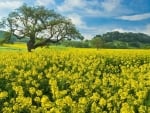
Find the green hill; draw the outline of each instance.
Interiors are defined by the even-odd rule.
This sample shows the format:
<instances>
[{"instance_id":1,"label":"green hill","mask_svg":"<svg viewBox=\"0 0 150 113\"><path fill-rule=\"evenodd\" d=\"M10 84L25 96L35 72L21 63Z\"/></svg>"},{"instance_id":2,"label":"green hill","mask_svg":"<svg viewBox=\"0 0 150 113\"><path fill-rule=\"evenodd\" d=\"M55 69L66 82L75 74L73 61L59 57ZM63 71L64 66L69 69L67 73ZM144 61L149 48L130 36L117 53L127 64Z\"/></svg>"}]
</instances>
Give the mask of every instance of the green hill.
<instances>
[{"instance_id":1,"label":"green hill","mask_svg":"<svg viewBox=\"0 0 150 113\"><path fill-rule=\"evenodd\" d=\"M96 35L94 38L98 37L102 39L104 43L103 46L104 44L103 48L150 48L150 36L143 33L135 33L129 32L121 33L117 31L113 31L115 32L108 32L102 35Z\"/></svg>"},{"instance_id":2,"label":"green hill","mask_svg":"<svg viewBox=\"0 0 150 113\"><path fill-rule=\"evenodd\" d=\"M5 32L1 31L0 32L0 39L4 38L3 37L3 33Z\"/></svg>"},{"instance_id":3,"label":"green hill","mask_svg":"<svg viewBox=\"0 0 150 113\"><path fill-rule=\"evenodd\" d=\"M10 40L9 39L8 43L21 42L26 42L30 39L26 38L20 40L19 38L18 40L17 37L13 36L12 36ZM0 41L4 40L4 37L5 31L0 31Z\"/></svg>"}]
</instances>

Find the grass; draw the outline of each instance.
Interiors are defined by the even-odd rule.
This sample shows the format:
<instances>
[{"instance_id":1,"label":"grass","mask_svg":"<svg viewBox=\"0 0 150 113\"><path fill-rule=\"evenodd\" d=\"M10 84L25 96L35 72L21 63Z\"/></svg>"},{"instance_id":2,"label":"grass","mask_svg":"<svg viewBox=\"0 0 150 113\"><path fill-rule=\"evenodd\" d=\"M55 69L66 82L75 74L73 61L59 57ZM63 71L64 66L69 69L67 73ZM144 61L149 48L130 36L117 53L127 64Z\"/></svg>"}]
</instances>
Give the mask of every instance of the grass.
<instances>
[{"instance_id":1,"label":"grass","mask_svg":"<svg viewBox=\"0 0 150 113\"><path fill-rule=\"evenodd\" d=\"M9 51L7 52L12 51L23 51L23 49L16 48L12 47L14 48L10 47L6 47L0 46L0 51Z\"/></svg>"},{"instance_id":2,"label":"grass","mask_svg":"<svg viewBox=\"0 0 150 113\"><path fill-rule=\"evenodd\" d=\"M14 51L24 51L22 52L26 51L27 53L27 48L26 43L21 42L17 42L13 44L6 44L0 45L0 51L7 51L5 52ZM54 45L56 46L53 45L49 45L51 46L40 47L34 50L31 51L36 51L44 49L42 48L53 50L59 51L64 50L72 49L72 47L67 47L59 45ZM127 52L132 51L134 51L132 50L137 51L141 51L144 49L114 49L113 50L114 52L123 51L121 52L129 51ZM102 51L109 52L111 50L113 49L111 49L98 49ZM89 49L85 49L89 51L91 50L93 50L97 51L97 50L93 48L87 48ZM75 49L85 50L84 48L77 48Z\"/></svg>"},{"instance_id":3,"label":"grass","mask_svg":"<svg viewBox=\"0 0 150 113\"><path fill-rule=\"evenodd\" d=\"M26 43L18 42L17 42L13 44L6 44L0 45L0 51L27 51L27 48ZM57 51L61 50L65 50L69 48L70 47L58 46L47 46L43 47L40 47L35 50L43 50L41 49L46 48L54 50L59 50Z\"/></svg>"},{"instance_id":4,"label":"grass","mask_svg":"<svg viewBox=\"0 0 150 113\"><path fill-rule=\"evenodd\" d=\"M14 44L6 44L0 45L0 51L25 51L26 49L26 44L25 43L17 42Z\"/></svg>"}]
</instances>

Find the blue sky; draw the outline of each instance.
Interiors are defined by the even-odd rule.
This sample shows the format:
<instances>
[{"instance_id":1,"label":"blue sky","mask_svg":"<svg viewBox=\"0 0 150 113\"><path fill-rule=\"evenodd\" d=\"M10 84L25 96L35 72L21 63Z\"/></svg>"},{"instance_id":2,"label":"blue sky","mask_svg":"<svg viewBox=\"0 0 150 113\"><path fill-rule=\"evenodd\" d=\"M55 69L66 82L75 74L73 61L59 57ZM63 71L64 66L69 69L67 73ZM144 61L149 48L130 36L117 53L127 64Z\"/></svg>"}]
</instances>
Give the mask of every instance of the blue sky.
<instances>
[{"instance_id":1,"label":"blue sky","mask_svg":"<svg viewBox=\"0 0 150 113\"><path fill-rule=\"evenodd\" d=\"M108 32L114 31L127 32L141 32L150 35L150 0L0 0L0 18L7 16L9 12L19 7L24 3L25 3L31 6L37 5L41 5L44 6L49 9L53 9L57 12L71 19L72 19L72 21L87 40L98 34L102 34Z\"/></svg>"}]
</instances>

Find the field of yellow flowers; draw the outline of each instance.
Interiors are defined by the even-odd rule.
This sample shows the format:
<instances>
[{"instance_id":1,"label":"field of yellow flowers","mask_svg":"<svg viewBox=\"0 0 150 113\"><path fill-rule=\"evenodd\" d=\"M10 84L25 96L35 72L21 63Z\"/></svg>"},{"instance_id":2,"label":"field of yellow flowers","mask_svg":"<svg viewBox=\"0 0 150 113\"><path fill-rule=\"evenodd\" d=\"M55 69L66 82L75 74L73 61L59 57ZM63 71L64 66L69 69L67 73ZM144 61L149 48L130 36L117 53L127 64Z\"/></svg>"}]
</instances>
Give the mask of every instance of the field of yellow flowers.
<instances>
[{"instance_id":1,"label":"field of yellow flowers","mask_svg":"<svg viewBox=\"0 0 150 113\"><path fill-rule=\"evenodd\" d=\"M30 53L22 51L0 51L0 113L150 113L150 50L105 50L83 49L76 49L70 48L62 50L48 49L43 48L36 51Z\"/></svg>"}]
</instances>

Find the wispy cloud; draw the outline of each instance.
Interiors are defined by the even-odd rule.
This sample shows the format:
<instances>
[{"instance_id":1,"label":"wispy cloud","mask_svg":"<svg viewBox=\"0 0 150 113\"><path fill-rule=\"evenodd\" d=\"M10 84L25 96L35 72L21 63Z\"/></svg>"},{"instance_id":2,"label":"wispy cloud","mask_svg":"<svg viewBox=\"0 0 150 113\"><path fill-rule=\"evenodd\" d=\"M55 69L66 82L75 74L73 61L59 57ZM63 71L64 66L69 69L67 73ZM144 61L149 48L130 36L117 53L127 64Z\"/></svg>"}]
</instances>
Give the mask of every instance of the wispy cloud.
<instances>
[{"instance_id":1,"label":"wispy cloud","mask_svg":"<svg viewBox=\"0 0 150 113\"><path fill-rule=\"evenodd\" d=\"M67 17L72 20L73 24L74 24L79 27L81 28L81 27L85 26L85 22L83 21L81 16L80 15L73 13L75 14L69 14Z\"/></svg>"},{"instance_id":2,"label":"wispy cloud","mask_svg":"<svg viewBox=\"0 0 150 113\"><path fill-rule=\"evenodd\" d=\"M88 9L85 9L84 16L95 17L99 17L103 15L103 14L100 10L94 9L90 8L92 9L89 8L90 9L86 8Z\"/></svg>"},{"instance_id":3,"label":"wispy cloud","mask_svg":"<svg viewBox=\"0 0 150 113\"><path fill-rule=\"evenodd\" d=\"M72 11L77 8L83 9L81 8L85 7L85 2L84 1L86 0L64 0L64 2L59 6L56 8L61 12L68 12Z\"/></svg>"},{"instance_id":4,"label":"wispy cloud","mask_svg":"<svg viewBox=\"0 0 150 113\"><path fill-rule=\"evenodd\" d=\"M117 31L121 33L128 32L137 32L135 30L133 31L121 28L117 28L110 30L113 31Z\"/></svg>"},{"instance_id":5,"label":"wispy cloud","mask_svg":"<svg viewBox=\"0 0 150 113\"><path fill-rule=\"evenodd\" d=\"M103 34L107 32L114 31L112 30L116 29L116 26L112 25L104 25L94 26L90 26L84 25L86 26L83 26L80 30L85 38L86 39L90 39L94 37L94 36L99 34Z\"/></svg>"},{"instance_id":6,"label":"wispy cloud","mask_svg":"<svg viewBox=\"0 0 150 113\"><path fill-rule=\"evenodd\" d=\"M118 8L119 5L120 7L121 0L106 0L102 2L101 1L101 5L104 10L108 12L112 12L113 11L117 8Z\"/></svg>"},{"instance_id":7,"label":"wispy cloud","mask_svg":"<svg viewBox=\"0 0 150 113\"><path fill-rule=\"evenodd\" d=\"M150 24L146 24L148 25L143 26L143 29L139 28L127 29L123 28L119 28L115 27L117 28L110 30L113 31L118 31L124 33L125 32L129 32L140 33L144 33L150 35Z\"/></svg>"},{"instance_id":8,"label":"wispy cloud","mask_svg":"<svg viewBox=\"0 0 150 113\"><path fill-rule=\"evenodd\" d=\"M150 24L148 24L142 27L144 28L142 30L139 26L139 28L135 27L130 29L116 26L114 25L103 25L99 26L89 27L85 25L81 30L83 35L85 38L86 39L90 39L94 37L96 35L101 34L101 35L108 32L118 31L122 33L127 32L140 33L144 33L150 35Z\"/></svg>"},{"instance_id":9,"label":"wispy cloud","mask_svg":"<svg viewBox=\"0 0 150 113\"><path fill-rule=\"evenodd\" d=\"M150 13L146 13L142 14L139 14L127 16L116 17L119 19L131 21L138 21L150 18Z\"/></svg>"},{"instance_id":10,"label":"wispy cloud","mask_svg":"<svg viewBox=\"0 0 150 113\"><path fill-rule=\"evenodd\" d=\"M23 1L21 0L12 0L14 1L10 0L6 0L4 1L0 1L0 9L2 10L7 9L11 9L9 10L15 9L22 5Z\"/></svg>"},{"instance_id":11,"label":"wispy cloud","mask_svg":"<svg viewBox=\"0 0 150 113\"><path fill-rule=\"evenodd\" d=\"M44 6L53 5L57 4L55 2L55 0L36 0L35 3L35 5Z\"/></svg>"},{"instance_id":12,"label":"wispy cloud","mask_svg":"<svg viewBox=\"0 0 150 113\"><path fill-rule=\"evenodd\" d=\"M73 13L75 12L82 15L82 16L95 17L111 17L118 16L122 13L125 14L129 14L127 13L131 11L125 7L124 6L122 3L122 0L102 0L104 1L98 0L64 0L61 4L56 6L57 11L63 13Z\"/></svg>"},{"instance_id":13,"label":"wispy cloud","mask_svg":"<svg viewBox=\"0 0 150 113\"><path fill-rule=\"evenodd\" d=\"M23 3L23 1L21 0L3 0L5 1L0 0L0 18L7 16L9 12L10 12L15 9L16 9L22 5Z\"/></svg>"},{"instance_id":14,"label":"wispy cloud","mask_svg":"<svg viewBox=\"0 0 150 113\"><path fill-rule=\"evenodd\" d=\"M150 35L150 24L149 24L147 25L146 25L144 30L142 32L146 34Z\"/></svg>"},{"instance_id":15,"label":"wispy cloud","mask_svg":"<svg viewBox=\"0 0 150 113\"><path fill-rule=\"evenodd\" d=\"M64 1L61 5L57 6L57 10L60 12L65 13L71 13L75 12L79 13L83 16L96 16L100 15L100 10L98 10L97 6L98 8L100 4L99 0L90 1L86 0L64 0Z\"/></svg>"}]
</instances>

